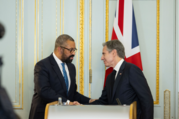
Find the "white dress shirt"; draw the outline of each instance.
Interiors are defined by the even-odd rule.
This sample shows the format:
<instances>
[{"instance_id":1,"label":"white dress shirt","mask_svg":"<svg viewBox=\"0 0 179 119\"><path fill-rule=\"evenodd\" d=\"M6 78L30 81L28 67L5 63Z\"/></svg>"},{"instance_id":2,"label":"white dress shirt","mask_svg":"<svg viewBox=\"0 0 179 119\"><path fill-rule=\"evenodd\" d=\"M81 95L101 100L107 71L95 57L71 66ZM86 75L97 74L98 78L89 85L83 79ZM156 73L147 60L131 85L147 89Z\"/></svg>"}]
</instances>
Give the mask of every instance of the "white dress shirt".
<instances>
[{"instance_id":1,"label":"white dress shirt","mask_svg":"<svg viewBox=\"0 0 179 119\"><path fill-rule=\"evenodd\" d=\"M58 58L57 57L54 52L53 55L53 56L59 67L63 76L64 76L63 71L63 69L61 63L64 63ZM70 87L71 82L69 74L69 71L67 66L65 62L64 65L65 63L65 69L67 74L68 80L68 85L69 83L68 88L68 92Z\"/></svg>"},{"instance_id":2,"label":"white dress shirt","mask_svg":"<svg viewBox=\"0 0 179 119\"><path fill-rule=\"evenodd\" d=\"M116 78L118 73L121 66L124 61L124 59L121 59L114 68L114 70L116 71L115 80Z\"/></svg>"}]
</instances>

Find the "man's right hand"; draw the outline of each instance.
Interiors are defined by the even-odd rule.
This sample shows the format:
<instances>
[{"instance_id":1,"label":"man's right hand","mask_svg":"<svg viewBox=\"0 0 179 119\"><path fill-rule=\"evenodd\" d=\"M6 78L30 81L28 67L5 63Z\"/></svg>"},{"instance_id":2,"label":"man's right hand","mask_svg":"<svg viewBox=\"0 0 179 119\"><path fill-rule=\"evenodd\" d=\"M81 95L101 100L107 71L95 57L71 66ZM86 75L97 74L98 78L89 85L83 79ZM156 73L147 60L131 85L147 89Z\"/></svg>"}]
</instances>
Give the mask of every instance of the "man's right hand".
<instances>
[{"instance_id":1,"label":"man's right hand","mask_svg":"<svg viewBox=\"0 0 179 119\"><path fill-rule=\"evenodd\" d=\"M69 102L69 105L82 105L77 101L73 101L75 102Z\"/></svg>"}]
</instances>

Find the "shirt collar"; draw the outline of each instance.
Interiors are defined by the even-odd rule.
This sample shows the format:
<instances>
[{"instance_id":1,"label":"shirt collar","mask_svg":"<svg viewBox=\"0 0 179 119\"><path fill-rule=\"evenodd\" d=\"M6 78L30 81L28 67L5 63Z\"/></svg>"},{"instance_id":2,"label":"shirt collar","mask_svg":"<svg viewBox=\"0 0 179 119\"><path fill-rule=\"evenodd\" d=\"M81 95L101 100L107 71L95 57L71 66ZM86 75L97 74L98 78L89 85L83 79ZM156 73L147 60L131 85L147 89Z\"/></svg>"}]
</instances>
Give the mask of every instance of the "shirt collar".
<instances>
[{"instance_id":1,"label":"shirt collar","mask_svg":"<svg viewBox=\"0 0 179 119\"><path fill-rule=\"evenodd\" d=\"M115 69L117 73L118 72L124 60L125 59L121 59L114 68L114 71Z\"/></svg>"},{"instance_id":2,"label":"shirt collar","mask_svg":"<svg viewBox=\"0 0 179 119\"><path fill-rule=\"evenodd\" d=\"M55 60L57 63L58 64L60 64L60 66L62 62L63 63L55 54L53 51L53 56Z\"/></svg>"}]
</instances>

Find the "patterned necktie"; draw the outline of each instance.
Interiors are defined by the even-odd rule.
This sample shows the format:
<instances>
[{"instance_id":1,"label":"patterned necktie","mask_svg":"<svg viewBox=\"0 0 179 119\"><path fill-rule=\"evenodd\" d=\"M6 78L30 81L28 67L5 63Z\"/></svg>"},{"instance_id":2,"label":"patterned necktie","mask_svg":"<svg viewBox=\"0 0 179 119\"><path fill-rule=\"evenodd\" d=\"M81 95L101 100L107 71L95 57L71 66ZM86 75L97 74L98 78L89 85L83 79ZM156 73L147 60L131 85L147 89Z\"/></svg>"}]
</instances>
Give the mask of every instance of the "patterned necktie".
<instances>
[{"instance_id":1,"label":"patterned necktie","mask_svg":"<svg viewBox=\"0 0 179 119\"><path fill-rule=\"evenodd\" d=\"M63 73L64 77L67 90L67 96L68 94L68 79L67 74L65 68L65 64L64 63L60 63L62 64Z\"/></svg>"}]
</instances>

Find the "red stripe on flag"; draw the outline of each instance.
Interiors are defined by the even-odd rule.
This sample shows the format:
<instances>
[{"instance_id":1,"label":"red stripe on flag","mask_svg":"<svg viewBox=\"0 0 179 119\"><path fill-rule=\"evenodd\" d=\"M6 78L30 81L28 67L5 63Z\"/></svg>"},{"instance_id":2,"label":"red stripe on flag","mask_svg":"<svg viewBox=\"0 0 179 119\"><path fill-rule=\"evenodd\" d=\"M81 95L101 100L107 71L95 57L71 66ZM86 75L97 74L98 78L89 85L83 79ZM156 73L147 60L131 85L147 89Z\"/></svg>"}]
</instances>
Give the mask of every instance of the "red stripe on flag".
<instances>
[{"instance_id":1,"label":"red stripe on flag","mask_svg":"<svg viewBox=\"0 0 179 119\"><path fill-rule=\"evenodd\" d=\"M122 36L123 34L123 28L124 14L124 0L119 0L119 4L118 15L118 25L121 31Z\"/></svg>"},{"instance_id":2,"label":"red stripe on flag","mask_svg":"<svg viewBox=\"0 0 179 119\"><path fill-rule=\"evenodd\" d=\"M128 58L125 58L125 61L136 65L137 66L143 71L142 65L141 56L140 52L138 53L137 53L134 55Z\"/></svg>"},{"instance_id":3,"label":"red stripe on flag","mask_svg":"<svg viewBox=\"0 0 179 119\"><path fill-rule=\"evenodd\" d=\"M115 32L114 28L113 27L112 35L111 39L113 40L114 39L118 39L118 38Z\"/></svg>"}]
</instances>

